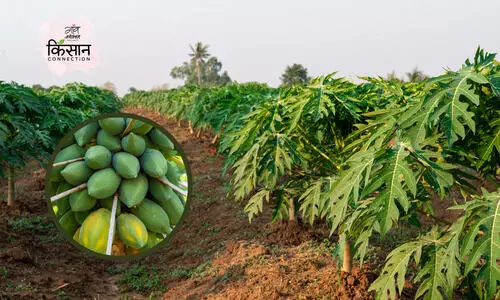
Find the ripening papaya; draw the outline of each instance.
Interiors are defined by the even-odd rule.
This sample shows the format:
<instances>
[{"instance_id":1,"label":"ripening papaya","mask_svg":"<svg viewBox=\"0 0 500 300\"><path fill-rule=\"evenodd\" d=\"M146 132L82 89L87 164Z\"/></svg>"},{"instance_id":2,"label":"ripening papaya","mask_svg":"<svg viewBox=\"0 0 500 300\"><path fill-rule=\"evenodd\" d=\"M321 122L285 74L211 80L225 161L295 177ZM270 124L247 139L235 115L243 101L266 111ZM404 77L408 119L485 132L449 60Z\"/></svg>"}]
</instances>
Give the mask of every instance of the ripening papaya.
<instances>
[{"instance_id":1,"label":"ripening papaya","mask_svg":"<svg viewBox=\"0 0 500 300\"><path fill-rule=\"evenodd\" d=\"M120 137L114 136L110 134L106 131L104 130L100 130L97 135L96 144L100 145L105 147L112 152L117 152L121 150L122 149Z\"/></svg>"},{"instance_id":2,"label":"ripening papaya","mask_svg":"<svg viewBox=\"0 0 500 300\"><path fill-rule=\"evenodd\" d=\"M176 225L180 220L184 211L184 206L182 202L179 198L177 194L168 186L154 179L149 179L149 193L152 195L155 202L159 204L169 216L169 220L172 225Z\"/></svg>"},{"instance_id":3,"label":"ripening papaya","mask_svg":"<svg viewBox=\"0 0 500 300\"><path fill-rule=\"evenodd\" d=\"M147 244L147 248L152 248L158 244L163 240L163 236L160 234L154 232L148 231L148 237Z\"/></svg>"},{"instance_id":4,"label":"ripening papaya","mask_svg":"<svg viewBox=\"0 0 500 300\"><path fill-rule=\"evenodd\" d=\"M106 252L111 215L110 211L104 208L101 208L89 214L81 226L80 230L79 239L80 244L93 251L100 253L105 254Z\"/></svg>"},{"instance_id":5,"label":"ripening papaya","mask_svg":"<svg viewBox=\"0 0 500 300\"><path fill-rule=\"evenodd\" d=\"M125 128L126 124L125 123L125 119L121 117L114 117L110 118L107 118L99 120L98 122L101 128L107 132L112 135L117 135L121 133Z\"/></svg>"},{"instance_id":6,"label":"ripening papaya","mask_svg":"<svg viewBox=\"0 0 500 300\"><path fill-rule=\"evenodd\" d=\"M54 163L62 162L78 158L83 157L85 153L85 149L81 147L76 144L74 144L62 149L56 156L54 160ZM59 166L57 167L53 167L52 169L50 181L59 181L63 179L63 178L60 173L65 167L66 166Z\"/></svg>"},{"instance_id":7,"label":"ripening papaya","mask_svg":"<svg viewBox=\"0 0 500 300\"><path fill-rule=\"evenodd\" d=\"M66 196L55 201L55 206L56 204L57 210L56 217L59 218L63 216L70 208L69 200L69 196ZM61 182L58 186L57 190L55 194L57 195L62 193L72 188L73 187L69 184L65 182Z\"/></svg>"},{"instance_id":8,"label":"ripening papaya","mask_svg":"<svg viewBox=\"0 0 500 300\"><path fill-rule=\"evenodd\" d=\"M80 212L85 211L90 209L95 205L96 201L97 200L93 197L89 196L87 189L83 189L72 193L69 197L70 207L71 205L71 210L75 212Z\"/></svg>"},{"instance_id":9,"label":"ripening papaya","mask_svg":"<svg viewBox=\"0 0 500 300\"><path fill-rule=\"evenodd\" d=\"M108 209L110 211L112 211L113 199L113 197L107 197L109 198L101 199L99 200L101 207ZM120 202L117 201L116 212L117 217L120 213L121 215L121 207Z\"/></svg>"},{"instance_id":10,"label":"ripening papaya","mask_svg":"<svg viewBox=\"0 0 500 300\"><path fill-rule=\"evenodd\" d=\"M148 135L153 143L158 146L163 151L170 150L174 150L174 145L172 141L159 129L157 128L153 128L148 134Z\"/></svg>"},{"instance_id":11,"label":"ripening papaya","mask_svg":"<svg viewBox=\"0 0 500 300\"><path fill-rule=\"evenodd\" d=\"M144 247L147 243L148 239L148 232L145 225L139 218L132 214L124 213L117 217L117 229L118 235L125 245L130 246L136 248L140 248Z\"/></svg>"},{"instance_id":12,"label":"ripening papaya","mask_svg":"<svg viewBox=\"0 0 500 300\"><path fill-rule=\"evenodd\" d=\"M168 234L171 230L170 225L169 218L167 214L162 207L153 201L146 198L141 204L131 209L131 212L141 220L144 224L148 230L158 233L163 233Z\"/></svg>"},{"instance_id":13,"label":"ripening papaya","mask_svg":"<svg viewBox=\"0 0 500 300\"><path fill-rule=\"evenodd\" d=\"M87 144L94 138L95 138L98 130L98 126L97 122L92 122L77 130L74 134L74 138L78 145L82 147Z\"/></svg>"},{"instance_id":14,"label":"ripening papaya","mask_svg":"<svg viewBox=\"0 0 500 300\"><path fill-rule=\"evenodd\" d=\"M129 208L139 204L143 201L147 193L148 189L148 180L145 175L141 173L137 178L133 179L125 179L120 186L119 191L119 197L120 201L124 203Z\"/></svg>"},{"instance_id":15,"label":"ripening papaya","mask_svg":"<svg viewBox=\"0 0 500 300\"><path fill-rule=\"evenodd\" d=\"M73 236L73 240L76 240L74 241L79 242L79 236L81 227L78 227Z\"/></svg>"},{"instance_id":16,"label":"ripening papaya","mask_svg":"<svg viewBox=\"0 0 500 300\"><path fill-rule=\"evenodd\" d=\"M139 120L135 119L134 123L132 126L132 127L131 131L137 134L144 135L146 135L153 127L153 126ZM131 120L132 119L127 119L127 127Z\"/></svg>"},{"instance_id":17,"label":"ripening papaya","mask_svg":"<svg viewBox=\"0 0 500 300\"><path fill-rule=\"evenodd\" d=\"M87 181L92 174L92 170L88 167L85 161L79 161L67 164L61 172L62 177L70 184L76 186L81 184Z\"/></svg>"},{"instance_id":18,"label":"ripening papaya","mask_svg":"<svg viewBox=\"0 0 500 300\"><path fill-rule=\"evenodd\" d=\"M152 177L159 178L164 176L167 172L168 165L167 161L160 151L153 149L146 149L146 150L140 159L141 169L147 174Z\"/></svg>"},{"instance_id":19,"label":"ripening papaya","mask_svg":"<svg viewBox=\"0 0 500 300\"><path fill-rule=\"evenodd\" d=\"M78 223L75 218L74 213L73 211L69 210L59 219L59 222L65 233L69 235L73 235L79 224Z\"/></svg>"},{"instance_id":20,"label":"ripening papaya","mask_svg":"<svg viewBox=\"0 0 500 300\"><path fill-rule=\"evenodd\" d=\"M111 164L112 155L111 151L105 147L100 145L89 147L85 154L84 158L87 165L90 169L97 170L102 169L107 167Z\"/></svg>"},{"instance_id":21,"label":"ripening papaya","mask_svg":"<svg viewBox=\"0 0 500 300\"><path fill-rule=\"evenodd\" d=\"M87 187L89 195L93 197L98 199L102 199L107 198L113 196L118 189L121 183L121 179L112 168L106 168L96 172L89 178Z\"/></svg>"},{"instance_id":22,"label":"ripening papaya","mask_svg":"<svg viewBox=\"0 0 500 300\"><path fill-rule=\"evenodd\" d=\"M137 178L140 170L140 164L138 158L133 155L126 152L117 152L113 157L113 167L120 176L126 179L130 179Z\"/></svg>"},{"instance_id":23,"label":"ripening papaya","mask_svg":"<svg viewBox=\"0 0 500 300\"><path fill-rule=\"evenodd\" d=\"M144 152L146 148L146 146L144 138L132 132L122 138L121 143L123 150L135 156L141 156Z\"/></svg>"}]
</instances>

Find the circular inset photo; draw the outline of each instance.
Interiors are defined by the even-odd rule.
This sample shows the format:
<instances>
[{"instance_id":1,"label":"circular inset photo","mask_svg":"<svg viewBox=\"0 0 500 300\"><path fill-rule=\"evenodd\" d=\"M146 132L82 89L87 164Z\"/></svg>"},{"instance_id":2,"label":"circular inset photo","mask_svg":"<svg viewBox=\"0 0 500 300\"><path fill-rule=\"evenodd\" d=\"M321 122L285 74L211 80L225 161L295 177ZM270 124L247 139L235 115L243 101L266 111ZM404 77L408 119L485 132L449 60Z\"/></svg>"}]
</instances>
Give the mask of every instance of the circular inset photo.
<instances>
[{"instance_id":1,"label":"circular inset photo","mask_svg":"<svg viewBox=\"0 0 500 300\"><path fill-rule=\"evenodd\" d=\"M77 246L99 256L115 259L126 257L146 255L166 242L180 224L187 207L191 180L189 166L180 146L168 132L153 121L131 114L108 114L86 121L67 134L58 144L47 169L46 190L50 211L59 229Z\"/></svg>"}]
</instances>

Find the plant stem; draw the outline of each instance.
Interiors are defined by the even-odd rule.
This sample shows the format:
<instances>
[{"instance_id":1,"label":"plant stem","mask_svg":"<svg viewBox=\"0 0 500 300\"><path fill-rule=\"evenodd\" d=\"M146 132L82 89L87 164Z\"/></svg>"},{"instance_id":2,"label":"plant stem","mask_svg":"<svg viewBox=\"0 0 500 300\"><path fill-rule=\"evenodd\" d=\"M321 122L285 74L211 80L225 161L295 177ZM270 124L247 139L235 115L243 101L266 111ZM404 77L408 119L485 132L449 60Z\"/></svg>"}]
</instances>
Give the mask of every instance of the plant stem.
<instances>
[{"instance_id":1,"label":"plant stem","mask_svg":"<svg viewBox=\"0 0 500 300\"><path fill-rule=\"evenodd\" d=\"M60 199L65 197L75 192L86 188L87 187L87 183L84 183L80 185L66 191L54 196L50 198L51 202L53 202Z\"/></svg>"},{"instance_id":2,"label":"plant stem","mask_svg":"<svg viewBox=\"0 0 500 300\"><path fill-rule=\"evenodd\" d=\"M173 184L167 179L163 177L164 178L155 178L159 181L166 185L167 185L174 190L180 193L184 196L187 196L187 192L178 187Z\"/></svg>"},{"instance_id":3,"label":"plant stem","mask_svg":"<svg viewBox=\"0 0 500 300\"><path fill-rule=\"evenodd\" d=\"M188 123L190 134L194 134L194 132L191 124L191 120L189 120Z\"/></svg>"},{"instance_id":4,"label":"plant stem","mask_svg":"<svg viewBox=\"0 0 500 300\"><path fill-rule=\"evenodd\" d=\"M84 160L84 157L81 157L77 158L61 162L55 163L54 163L52 167L56 167L61 166L72 163L72 162L76 162L79 161Z\"/></svg>"},{"instance_id":5,"label":"plant stem","mask_svg":"<svg viewBox=\"0 0 500 300\"><path fill-rule=\"evenodd\" d=\"M14 205L15 201L15 169L14 165L10 164L9 163L8 172L8 192L7 205L10 206Z\"/></svg>"},{"instance_id":6,"label":"plant stem","mask_svg":"<svg viewBox=\"0 0 500 300\"><path fill-rule=\"evenodd\" d=\"M342 271L344 272L351 273L352 271L352 260L351 249L351 245L349 240L346 240L344 246L344 251L343 262Z\"/></svg>"},{"instance_id":7,"label":"plant stem","mask_svg":"<svg viewBox=\"0 0 500 300\"><path fill-rule=\"evenodd\" d=\"M106 255L112 255L112 246L114 238L115 220L117 205L118 194L117 192L114 196L112 206L111 216L110 220L108 236L108 240L106 252Z\"/></svg>"},{"instance_id":8,"label":"plant stem","mask_svg":"<svg viewBox=\"0 0 500 300\"><path fill-rule=\"evenodd\" d=\"M216 134L211 143L212 145L216 143L218 138L218 134L217 136Z\"/></svg>"}]
</instances>

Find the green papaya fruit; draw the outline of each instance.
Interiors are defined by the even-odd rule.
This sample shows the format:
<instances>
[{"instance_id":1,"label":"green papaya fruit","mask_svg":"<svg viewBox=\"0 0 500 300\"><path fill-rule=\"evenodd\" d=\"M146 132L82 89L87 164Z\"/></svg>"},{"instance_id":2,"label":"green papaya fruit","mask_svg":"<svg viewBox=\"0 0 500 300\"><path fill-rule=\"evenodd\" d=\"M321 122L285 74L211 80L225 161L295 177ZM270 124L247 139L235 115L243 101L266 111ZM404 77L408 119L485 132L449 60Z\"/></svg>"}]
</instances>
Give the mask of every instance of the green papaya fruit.
<instances>
[{"instance_id":1,"label":"green papaya fruit","mask_svg":"<svg viewBox=\"0 0 500 300\"><path fill-rule=\"evenodd\" d=\"M169 181L175 185L179 185L177 184L179 183L181 174L185 172L185 170L181 171L179 166L173 162L171 161L167 161L168 166L167 170L166 177Z\"/></svg>"},{"instance_id":2,"label":"green papaya fruit","mask_svg":"<svg viewBox=\"0 0 500 300\"><path fill-rule=\"evenodd\" d=\"M101 207L108 209L110 211L112 211L113 199L113 197L107 197L109 198L101 199L99 200ZM121 205L120 201L117 201L116 211L116 215L120 215L121 213Z\"/></svg>"},{"instance_id":3,"label":"green papaya fruit","mask_svg":"<svg viewBox=\"0 0 500 300\"><path fill-rule=\"evenodd\" d=\"M174 150L174 145L172 141L160 130L157 128L153 128L148 134L151 140L154 144L159 146L160 149L165 151L168 150Z\"/></svg>"},{"instance_id":4,"label":"green papaya fruit","mask_svg":"<svg viewBox=\"0 0 500 300\"><path fill-rule=\"evenodd\" d=\"M135 207L131 209L131 212L141 220L145 225L148 230L158 233L163 233L168 234L171 230L170 225L169 218L167 214L160 205L149 199L145 198L143 202Z\"/></svg>"},{"instance_id":5,"label":"green papaya fruit","mask_svg":"<svg viewBox=\"0 0 500 300\"><path fill-rule=\"evenodd\" d=\"M125 245L130 246L137 249L143 247L147 244L148 240L148 232L144 223L138 218L134 214L124 213L117 217L117 229L118 235L120 239Z\"/></svg>"},{"instance_id":6,"label":"green papaya fruit","mask_svg":"<svg viewBox=\"0 0 500 300\"><path fill-rule=\"evenodd\" d=\"M88 167L85 161L78 161L69 164L65 166L61 173L61 174L65 181L72 185L76 186L81 184L87 181L92 174L92 170Z\"/></svg>"},{"instance_id":7,"label":"green papaya fruit","mask_svg":"<svg viewBox=\"0 0 500 300\"><path fill-rule=\"evenodd\" d=\"M134 206L142 202L147 194L148 188L148 180L145 174L140 173L137 178L133 179L125 179L120 186L119 191L119 197L120 201L124 203L129 208Z\"/></svg>"},{"instance_id":8,"label":"green papaya fruit","mask_svg":"<svg viewBox=\"0 0 500 300\"><path fill-rule=\"evenodd\" d=\"M167 172L168 165L167 161L164 157L160 151L153 149L146 149L146 150L140 159L141 166L143 171L147 174L152 177L159 178L164 176Z\"/></svg>"},{"instance_id":9,"label":"green papaya fruit","mask_svg":"<svg viewBox=\"0 0 500 300\"><path fill-rule=\"evenodd\" d=\"M140 170L140 164L138 158L133 155L126 152L118 152L113 157L113 167L120 176L126 179L130 179L137 178Z\"/></svg>"},{"instance_id":10,"label":"green papaya fruit","mask_svg":"<svg viewBox=\"0 0 500 300\"><path fill-rule=\"evenodd\" d=\"M111 118L107 118L99 120L98 122L101 128L107 132L112 135L116 135L120 134L124 130L126 125L125 123L125 119L121 117L115 117Z\"/></svg>"},{"instance_id":11,"label":"green papaya fruit","mask_svg":"<svg viewBox=\"0 0 500 300\"><path fill-rule=\"evenodd\" d=\"M100 208L87 216L84 221L80 228L79 239L79 243L85 247L91 250L102 254L106 253L111 215L110 211L104 208Z\"/></svg>"},{"instance_id":12,"label":"green papaya fruit","mask_svg":"<svg viewBox=\"0 0 500 300\"><path fill-rule=\"evenodd\" d=\"M184 207L183 203L179 198L177 194L168 186L154 179L149 179L149 193L153 196L153 200L161 206L165 211L168 214L171 225L176 225L180 220L184 211Z\"/></svg>"},{"instance_id":13,"label":"green papaya fruit","mask_svg":"<svg viewBox=\"0 0 500 300\"><path fill-rule=\"evenodd\" d=\"M59 219L59 222L65 233L69 235L73 235L73 234L76 230L79 224L78 223L75 218L74 213L73 211L69 210Z\"/></svg>"},{"instance_id":14,"label":"green papaya fruit","mask_svg":"<svg viewBox=\"0 0 500 300\"><path fill-rule=\"evenodd\" d=\"M59 218L63 216L68 210L70 210L69 196L66 196L55 201L55 206L56 204L57 210L56 217ZM56 195L60 194L72 188L73 186L65 182L61 182L58 186L57 190L55 194Z\"/></svg>"},{"instance_id":15,"label":"green papaya fruit","mask_svg":"<svg viewBox=\"0 0 500 300\"><path fill-rule=\"evenodd\" d=\"M121 177L117 175L113 168L107 168L95 172L89 179L87 188L88 190L88 194L93 197L98 199L102 199L107 198L113 196L118 189L120 185L121 181Z\"/></svg>"},{"instance_id":16,"label":"green papaya fruit","mask_svg":"<svg viewBox=\"0 0 500 300\"><path fill-rule=\"evenodd\" d=\"M69 197L69 201L71 208L72 211L77 212L85 211L90 209L94 206L96 202L95 198L88 195L87 189L82 189L84 190L77 191L72 193Z\"/></svg>"},{"instance_id":17,"label":"green papaya fruit","mask_svg":"<svg viewBox=\"0 0 500 300\"><path fill-rule=\"evenodd\" d=\"M146 135L153 127L153 126L139 120L135 119L134 123L131 130L133 132L142 135ZM129 123L130 123L131 119L127 119L127 127Z\"/></svg>"},{"instance_id":18,"label":"green papaya fruit","mask_svg":"<svg viewBox=\"0 0 500 300\"><path fill-rule=\"evenodd\" d=\"M159 147L157 145L153 144L153 143L149 137L148 135L144 135L143 137L145 141L146 147L146 148L157 149L158 151Z\"/></svg>"},{"instance_id":19,"label":"green papaya fruit","mask_svg":"<svg viewBox=\"0 0 500 300\"><path fill-rule=\"evenodd\" d=\"M62 162L82 157L85 155L85 149L81 147L76 144L74 144L62 149L56 156L54 160L54 163ZM63 178L60 174L60 173L64 168L66 166L59 166L57 167L53 167L52 169L50 181L58 181L63 180Z\"/></svg>"},{"instance_id":20,"label":"green papaya fruit","mask_svg":"<svg viewBox=\"0 0 500 300\"><path fill-rule=\"evenodd\" d=\"M132 132L123 138L122 137L121 143L123 150L135 156L141 156L144 152L146 148L145 142L144 138Z\"/></svg>"},{"instance_id":21,"label":"green papaya fruit","mask_svg":"<svg viewBox=\"0 0 500 300\"><path fill-rule=\"evenodd\" d=\"M95 210L96 209L92 208L91 209L84 211L74 212L75 218L80 225L83 224L84 221L89 214Z\"/></svg>"},{"instance_id":22,"label":"green papaya fruit","mask_svg":"<svg viewBox=\"0 0 500 300\"><path fill-rule=\"evenodd\" d=\"M75 139L74 141L74 136L70 136L68 139L63 141L64 140L59 141L59 143L61 146L61 148L64 148L76 143Z\"/></svg>"},{"instance_id":23,"label":"green papaya fruit","mask_svg":"<svg viewBox=\"0 0 500 300\"><path fill-rule=\"evenodd\" d=\"M163 236L160 234L154 232L148 231L148 237L147 244L147 248L152 248L158 244L163 240Z\"/></svg>"},{"instance_id":24,"label":"green papaya fruit","mask_svg":"<svg viewBox=\"0 0 500 300\"><path fill-rule=\"evenodd\" d=\"M85 154L85 161L88 167L95 170L106 168L110 165L112 157L112 153L106 147L99 145L89 147Z\"/></svg>"},{"instance_id":25,"label":"green papaya fruit","mask_svg":"<svg viewBox=\"0 0 500 300\"><path fill-rule=\"evenodd\" d=\"M74 138L78 145L82 147L87 144L94 138L95 138L98 130L98 126L97 122L92 122L77 130L74 134Z\"/></svg>"},{"instance_id":26,"label":"green papaya fruit","mask_svg":"<svg viewBox=\"0 0 500 300\"><path fill-rule=\"evenodd\" d=\"M119 137L111 135L107 131L103 130L100 130L97 135L97 137L96 141L97 145L100 145L105 147L112 152L117 152L121 150L122 149L121 145L121 141Z\"/></svg>"}]
</instances>

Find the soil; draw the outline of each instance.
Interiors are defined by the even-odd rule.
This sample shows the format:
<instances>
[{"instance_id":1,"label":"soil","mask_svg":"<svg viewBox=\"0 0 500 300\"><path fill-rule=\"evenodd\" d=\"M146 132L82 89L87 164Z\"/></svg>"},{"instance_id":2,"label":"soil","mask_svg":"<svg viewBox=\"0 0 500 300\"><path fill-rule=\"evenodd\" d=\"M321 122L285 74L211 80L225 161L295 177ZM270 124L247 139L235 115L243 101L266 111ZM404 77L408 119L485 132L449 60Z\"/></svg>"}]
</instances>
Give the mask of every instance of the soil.
<instances>
[{"instance_id":1,"label":"soil","mask_svg":"<svg viewBox=\"0 0 500 300\"><path fill-rule=\"evenodd\" d=\"M124 112L137 114L151 119L166 128L182 146L191 166L194 190L188 214L167 247L163 248L146 258L126 263L103 261L85 254L66 241L47 216L47 203L44 197L44 170L34 161L16 175L16 206L7 208L4 201L0 202L0 299L69 299L139 299L157 297L164 299L373 299L373 294L367 289L377 275L388 251L387 243L375 243L376 251L360 271L356 266L351 275L338 272L337 264L331 254L335 241L328 238L328 227L319 225L312 228L303 224L271 223L270 209L264 209L265 213L249 222L243 210L245 204L226 198L229 177L222 174L223 158L216 156L216 148L210 144L213 137L210 132L203 132L199 139L190 134L186 123L179 128L176 121L167 119L159 114L140 108L127 108ZM7 182L3 179L0 183L0 199L6 199ZM401 299L413 299L415 289L411 285ZM138 266L146 267L135 274L130 273Z\"/></svg>"}]
</instances>

